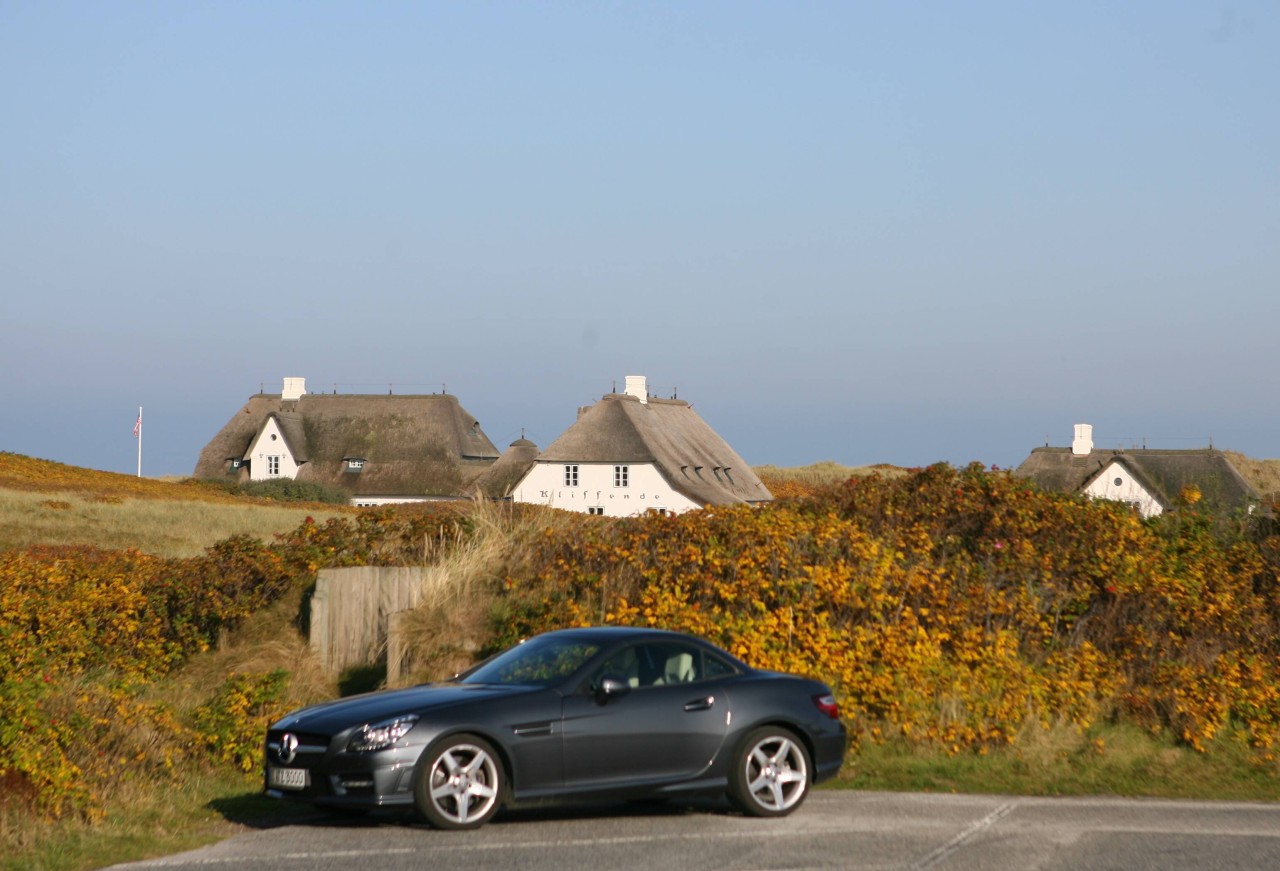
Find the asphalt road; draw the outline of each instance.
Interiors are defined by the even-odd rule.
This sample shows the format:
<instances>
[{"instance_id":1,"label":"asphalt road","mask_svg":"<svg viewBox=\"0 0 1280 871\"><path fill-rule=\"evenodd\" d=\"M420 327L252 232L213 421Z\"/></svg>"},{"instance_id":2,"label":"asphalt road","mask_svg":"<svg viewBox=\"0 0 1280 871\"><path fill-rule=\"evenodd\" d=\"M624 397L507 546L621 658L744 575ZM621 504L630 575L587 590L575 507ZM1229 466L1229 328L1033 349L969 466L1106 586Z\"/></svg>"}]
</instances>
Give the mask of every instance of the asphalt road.
<instances>
[{"instance_id":1,"label":"asphalt road","mask_svg":"<svg viewBox=\"0 0 1280 871\"><path fill-rule=\"evenodd\" d=\"M1280 804L1080 798L1040 798L815 791L800 810L782 820L759 820L740 816L721 803L651 807L619 805L541 809L503 814L478 832L452 833L389 817L354 820L319 815L305 823L248 832L201 850L116 868L215 869L377 869L381 871L443 867L452 871L514 869L606 869L610 871L629 869L741 869L746 870L835 868L902 869L1161 869L1280 869Z\"/></svg>"}]
</instances>

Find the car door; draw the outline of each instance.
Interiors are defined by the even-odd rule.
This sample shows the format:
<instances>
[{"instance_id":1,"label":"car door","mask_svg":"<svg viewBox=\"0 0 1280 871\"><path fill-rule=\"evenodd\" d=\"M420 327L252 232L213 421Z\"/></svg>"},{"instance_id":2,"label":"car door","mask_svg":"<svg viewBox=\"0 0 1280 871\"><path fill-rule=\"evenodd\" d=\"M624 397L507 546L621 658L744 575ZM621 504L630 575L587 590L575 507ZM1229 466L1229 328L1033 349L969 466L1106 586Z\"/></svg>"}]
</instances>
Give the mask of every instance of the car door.
<instances>
[{"instance_id":1,"label":"car door","mask_svg":"<svg viewBox=\"0 0 1280 871\"><path fill-rule=\"evenodd\" d=\"M635 782L674 781L692 778L706 769L722 746L728 727L729 701L721 680L706 678L702 649L682 642L652 642L635 645L611 657L578 691L563 698L563 737L565 784L567 788L600 787ZM610 677L626 686L624 692L603 699L597 692L604 677Z\"/></svg>"}]
</instances>

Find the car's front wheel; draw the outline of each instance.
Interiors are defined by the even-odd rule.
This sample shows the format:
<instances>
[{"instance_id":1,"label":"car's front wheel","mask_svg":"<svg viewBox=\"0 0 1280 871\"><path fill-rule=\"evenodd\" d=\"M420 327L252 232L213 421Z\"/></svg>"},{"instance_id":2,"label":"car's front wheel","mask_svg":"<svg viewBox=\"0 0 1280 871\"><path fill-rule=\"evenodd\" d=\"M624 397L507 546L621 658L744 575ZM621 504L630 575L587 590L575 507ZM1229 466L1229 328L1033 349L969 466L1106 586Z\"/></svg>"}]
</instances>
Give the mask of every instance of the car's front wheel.
<instances>
[{"instance_id":1,"label":"car's front wheel","mask_svg":"<svg viewBox=\"0 0 1280 871\"><path fill-rule=\"evenodd\" d=\"M415 806L431 825L443 829L469 829L478 827L489 821L500 807L503 789L503 771L501 762L490 744L476 736L463 734L449 737L428 749L419 768L414 788Z\"/></svg>"},{"instance_id":2,"label":"car's front wheel","mask_svg":"<svg viewBox=\"0 0 1280 871\"><path fill-rule=\"evenodd\" d=\"M810 765L808 752L798 737L787 729L765 726L749 733L738 752L730 779L730 797L741 810L752 816L784 816L800 806L808 793Z\"/></svg>"}]
</instances>

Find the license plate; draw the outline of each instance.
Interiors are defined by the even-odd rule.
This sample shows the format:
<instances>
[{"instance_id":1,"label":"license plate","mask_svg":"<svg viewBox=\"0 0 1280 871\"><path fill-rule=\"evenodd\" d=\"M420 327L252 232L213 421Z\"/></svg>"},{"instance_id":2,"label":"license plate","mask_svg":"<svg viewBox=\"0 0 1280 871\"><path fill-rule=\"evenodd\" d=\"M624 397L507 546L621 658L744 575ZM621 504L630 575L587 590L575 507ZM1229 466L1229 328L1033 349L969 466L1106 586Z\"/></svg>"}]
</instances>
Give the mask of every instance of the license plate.
<instances>
[{"instance_id":1,"label":"license plate","mask_svg":"<svg viewBox=\"0 0 1280 871\"><path fill-rule=\"evenodd\" d=\"M307 769L299 768L283 768L270 766L268 772L268 780L269 786L285 789L303 789L309 786L309 773Z\"/></svg>"}]
</instances>

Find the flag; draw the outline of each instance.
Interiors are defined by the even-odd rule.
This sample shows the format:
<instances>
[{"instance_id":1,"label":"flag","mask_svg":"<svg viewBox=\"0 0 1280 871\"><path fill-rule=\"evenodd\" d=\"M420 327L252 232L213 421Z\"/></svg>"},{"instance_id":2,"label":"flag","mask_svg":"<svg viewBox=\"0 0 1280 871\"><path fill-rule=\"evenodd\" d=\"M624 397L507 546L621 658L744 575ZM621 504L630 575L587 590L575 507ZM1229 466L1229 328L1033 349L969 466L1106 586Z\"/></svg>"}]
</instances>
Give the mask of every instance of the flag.
<instances>
[{"instance_id":1,"label":"flag","mask_svg":"<svg viewBox=\"0 0 1280 871\"><path fill-rule=\"evenodd\" d=\"M133 435L135 438L140 436L142 424L141 414L140 413L136 420L133 430Z\"/></svg>"}]
</instances>

